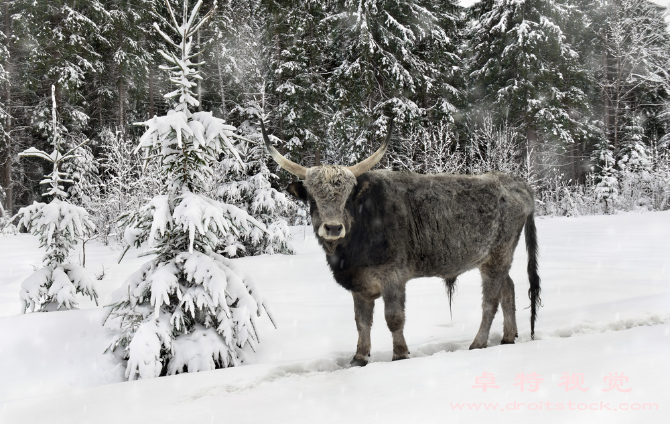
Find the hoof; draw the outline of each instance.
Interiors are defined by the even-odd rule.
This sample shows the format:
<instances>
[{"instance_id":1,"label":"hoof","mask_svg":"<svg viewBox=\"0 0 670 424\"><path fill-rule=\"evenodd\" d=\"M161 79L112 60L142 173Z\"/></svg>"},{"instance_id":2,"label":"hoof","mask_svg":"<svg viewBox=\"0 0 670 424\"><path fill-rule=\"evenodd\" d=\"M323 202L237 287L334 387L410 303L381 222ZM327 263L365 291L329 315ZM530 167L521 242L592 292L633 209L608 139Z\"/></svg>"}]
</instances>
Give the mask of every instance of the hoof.
<instances>
[{"instance_id":1,"label":"hoof","mask_svg":"<svg viewBox=\"0 0 670 424\"><path fill-rule=\"evenodd\" d=\"M399 355L394 354L392 360L393 361L395 361L409 359L409 354Z\"/></svg>"},{"instance_id":2,"label":"hoof","mask_svg":"<svg viewBox=\"0 0 670 424\"><path fill-rule=\"evenodd\" d=\"M474 343L470 345L469 350L482 349L488 347L485 345L481 346Z\"/></svg>"},{"instance_id":3,"label":"hoof","mask_svg":"<svg viewBox=\"0 0 670 424\"><path fill-rule=\"evenodd\" d=\"M502 345L511 344L515 344L514 340L510 341L508 341L502 340L500 344Z\"/></svg>"},{"instance_id":4,"label":"hoof","mask_svg":"<svg viewBox=\"0 0 670 424\"><path fill-rule=\"evenodd\" d=\"M354 367L361 367L366 366L368 362L367 359L363 358L357 358L356 356L351 360L350 365Z\"/></svg>"}]
</instances>

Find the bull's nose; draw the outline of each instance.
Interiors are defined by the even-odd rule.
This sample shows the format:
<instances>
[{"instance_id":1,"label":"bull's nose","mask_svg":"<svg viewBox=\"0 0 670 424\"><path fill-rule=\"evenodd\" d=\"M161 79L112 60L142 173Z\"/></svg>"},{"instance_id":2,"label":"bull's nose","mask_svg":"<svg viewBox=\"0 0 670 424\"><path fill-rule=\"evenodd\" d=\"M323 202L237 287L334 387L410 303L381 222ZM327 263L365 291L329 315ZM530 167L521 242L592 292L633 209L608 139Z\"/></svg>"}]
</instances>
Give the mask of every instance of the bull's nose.
<instances>
[{"instance_id":1,"label":"bull's nose","mask_svg":"<svg viewBox=\"0 0 670 424\"><path fill-rule=\"evenodd\" d=\"M339 237L342 231L343 227L343 225L339 224L324 224L323 226L325 230L327 235L333 237Z\"/></svg>"}]
</instances>

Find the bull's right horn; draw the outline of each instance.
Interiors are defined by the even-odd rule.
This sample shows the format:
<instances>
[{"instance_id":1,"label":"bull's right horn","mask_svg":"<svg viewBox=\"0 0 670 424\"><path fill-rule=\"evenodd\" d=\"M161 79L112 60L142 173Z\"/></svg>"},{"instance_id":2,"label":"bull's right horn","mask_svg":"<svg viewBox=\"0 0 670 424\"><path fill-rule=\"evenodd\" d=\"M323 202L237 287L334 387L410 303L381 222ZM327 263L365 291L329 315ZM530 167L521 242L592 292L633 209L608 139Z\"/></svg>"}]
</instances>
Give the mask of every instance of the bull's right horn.
<instances>
[{"instance_id":1,"label":"bull's right horn","mask_svg":"<svg viewBox=\"0 0 670 424\"><path fill-rule=\"evenodd\" d=\"M388 146L393 130L393 126L394 122L393 118L391 118L388 129L387 135L384 142L380 148L374 153L369 157L362 161L354 165L347 168L357 177L363 174L375 166L382 158Z\"/></svg>"},{"instance_id":2,"label":"bull's right horn","mask_svg":"<svg viewBox=\"0 0 670 424\"><path fill-rule=\"evenodd\" d=\"M281 167L292 174L303 180L306 178L307 168L295 163L281 155L272 145L267 135L263 122L262 117L260 120L261 129L266 149L269 151L274 161Z\"/></svg>"}]
</instances>

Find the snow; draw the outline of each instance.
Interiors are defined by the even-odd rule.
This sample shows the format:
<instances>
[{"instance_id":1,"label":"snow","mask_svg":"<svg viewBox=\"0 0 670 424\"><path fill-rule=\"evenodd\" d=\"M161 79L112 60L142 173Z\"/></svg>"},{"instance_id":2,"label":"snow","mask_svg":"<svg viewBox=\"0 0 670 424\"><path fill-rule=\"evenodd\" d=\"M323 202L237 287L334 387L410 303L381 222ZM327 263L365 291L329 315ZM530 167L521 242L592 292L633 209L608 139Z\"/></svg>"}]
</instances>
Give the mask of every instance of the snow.
<instances>
[{"instance_id":1,"label":"snow","mask_svg":"<svg viewBox=\"0 0 670 424\"><path fill-rule=\"evenodd\" d=\"M89 272L84 268L76 264L65 264L61 266L65 272L77 291L79 291L83 294L92 298L97 304L97 296L95 283Z\"/></svg>"},{"instance_id":2,"label":"snow","mask_svg":"<svg viewBox=\"0 0 670 424\"><path fill-rule=\"evenodd\" d=\"M27 310L34 311L36 306L40 305L42 301L42 297L46 294L46 287L53 271L49 268L45 267L36 271L23 281L21 285L20 297L24 304L23 311Z\"/></svg>"},{"instance_id":3,"label":"snow","mask_svg":"<svg viewBox=\"0 0 670 424\"><path fill-rule=\"evenodd\" d=\"M46 234L46 245L50 245L54 231L59 231L70 234L71 238L84 233L92 228L92 224L89 219L88 212L83 208L58 199L54 199L49 204L35 202L31 205L20 209L19 213L17 214L20 218L18 225L28 228L34 227L36 231L44 231Z\"/></svg>"},{"instance_id":4,"label":"snow","mask_svg":"<svg viewBox=\"0 0 670 424\"><path fill-rule=\"evenodd\" d=\"M516 289L519 336L515 345L499 345L502 334L502 314L496 315L487 350L466 350L477 332L481 314L480 279L477 271L460 276L451 319L443 285L436 279L417 279L408 284L406 337L412 357L407 361L391 362L391 337L384 321L382 301L376 303L370 365L351 369L348 364L355 351L357 337L351 295L335 284L310 228L292 227L295 256L277 255L225 260L251 277L265 297L256 304L270 304L277 330L264 315L255 322L260 339L255 352L245 348L244 362L233 368L125 382L125 366L116 355L103 353L111 341L112 329L101 325L109 311L82 297L77 310L20 315L19 286L42 256L36 237L24 234L0 239L0 377L0 422L99 423L138 422L246 422L461 422L482 423L508 416L501 422L670 423L667 398L668 355L670 351L670 212L537 219L543 304L536 327L536 341L530 339L525 250L522 237L511 273ZM125 293L115 291L149 259L133 248L118 265L118 250L87 243L87 272L99 274L104 265L106 278L96 282L100 306L116 301ZM221 348L215 343L198 360L189 343L203 344L209 330L203 328L178 343L187 367L200 370L210 369L212 353ZM537 392L521 391L517 376L535 373L543 379ZM606 380L616 373L625 373L624 392L610 388ZM583 388L566 391L565 379L583 373ZM493 375L497 388L473 388L486 372ZM657 404L658 410L630 410L645 404ZM195 279L207 276L194 267L190 273Z\"/></svg>"},{"instance_id":5,"label":"snow","mask_svg":"<svg viewBox=\"0 0 670 424\"><path fill-rule=\"evenodd\" d=\"M61 309L61 307L65 307L67 309L71 309L77 305L76 296L76 291L75 287L61 267L56 267L53 271L51 277L53 281L51 287L49 288L48 295L57 301L57 309Z\"/></svg>"},{"instance_id":6,"label":"snow","mask_svg":"<svg viewBox=\"0 0 670 424\"><path fill-rule=\"evenodd\" d=\"M146 320L140 324L128 346L129 357L125 373L125 377L132 381L138 378L155 378L159 376L162 368L160 357L161 348L169 349L171 344L170 327L165 315L162 317L159 316L154 319Z\"/></svg>"}]
</instances>

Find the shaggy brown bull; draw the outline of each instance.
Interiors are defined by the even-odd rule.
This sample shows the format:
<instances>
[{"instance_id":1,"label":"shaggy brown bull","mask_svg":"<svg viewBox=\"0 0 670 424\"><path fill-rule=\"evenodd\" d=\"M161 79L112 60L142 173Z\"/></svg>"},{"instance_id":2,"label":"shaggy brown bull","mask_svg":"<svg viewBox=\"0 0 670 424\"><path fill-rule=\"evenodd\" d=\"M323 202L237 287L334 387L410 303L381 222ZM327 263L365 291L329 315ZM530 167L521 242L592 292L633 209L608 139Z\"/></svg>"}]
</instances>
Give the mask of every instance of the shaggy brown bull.
<instances>
[{"instance_id":1,"label":"shaggy brown bull","mask_svg":"<svg viewBox=\"0 0 670 424\"><path fill-rule=\"evenodd\" d=\"M531 303L531 337L533 337L537 309L540 303L540 279L537 272L537 243L534 219L533 190L521 178L497 172L480 175L461 175L445 174L429 175L383 170L369 171L384 156L392 131L393 122L381 148L367 159L353 166L324 165L306 168L283 157L272 145L261 122L266 148L281 167L303 180L289 185L288 192L309 204L313 226L336 281L353 294L356 324L359 336L356 353L351 365L365 366L371 349L370 332L373 316L374 301L381 296L384 300L386 321L393 338L393 360L406 359L409 353L403 334L405 319L405 286L408 280L418 277L441 277L446 284L450 303L456 277L473 268L480 268L483 288L483 314L480 328L469 349L486 348L492 321L500 303L504 318L503 344L512 344L517 335L514 286L509 274L515 249L524 226L528 254L529 296Z\"/></svg>"}]
</instances>

